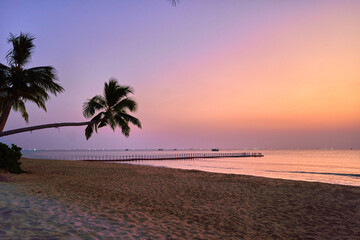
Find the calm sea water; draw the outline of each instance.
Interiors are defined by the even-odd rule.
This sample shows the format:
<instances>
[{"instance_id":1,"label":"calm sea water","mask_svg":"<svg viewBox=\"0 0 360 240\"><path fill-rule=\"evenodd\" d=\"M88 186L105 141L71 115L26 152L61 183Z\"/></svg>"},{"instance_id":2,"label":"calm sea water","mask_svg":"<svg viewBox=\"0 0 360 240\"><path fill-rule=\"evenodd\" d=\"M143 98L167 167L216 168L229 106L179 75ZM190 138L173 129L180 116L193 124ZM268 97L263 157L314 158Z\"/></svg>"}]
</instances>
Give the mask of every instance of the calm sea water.
<instances>
[{"instance_id":1,"label":"calm sea water","mask_svg":"<svg viewBox=\"0 0 360 240\"><path fill-rule=\"evenodd\" d=\"M240 174L276 178L298 180L311 181L347 185L360 186L360 150L262 150L261 152L266 156L259 158L227 158L205 159L153 161L153 160L130 162L131 164L144 165L185 169L192 169L210 172L233 174ZM41 158L64 159L76 160L80 156L95 156L101 158L102 156L113 157L136 154L156 154L161 155L199 152L203 153L211 151L133 151L108 150L86 150L82 151L23 151L23 157ZM219 152L244 152L244 150L223 150Z\"/></svg>"}]
</instances>

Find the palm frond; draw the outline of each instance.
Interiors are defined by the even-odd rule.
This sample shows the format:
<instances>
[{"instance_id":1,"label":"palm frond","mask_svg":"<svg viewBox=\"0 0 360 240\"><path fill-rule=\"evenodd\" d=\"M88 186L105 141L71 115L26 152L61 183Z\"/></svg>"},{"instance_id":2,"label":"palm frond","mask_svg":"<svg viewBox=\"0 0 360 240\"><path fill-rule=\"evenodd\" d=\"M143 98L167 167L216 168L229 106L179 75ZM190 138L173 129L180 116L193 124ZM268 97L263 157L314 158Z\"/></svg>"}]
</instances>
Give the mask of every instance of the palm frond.
<instances>
[{"instance_id":1,"label":"palm frond","mask_svg":"<svg viewBox=\"0 0 360 240\"><path fill-rule=\"evenodd\" d=\"M26 108L24 102L21 100L19 100L14 103L13 108L15 111L19 111L24 119L27 124L29 121L29 116L26 110Z\"/></svg>"},{"instance_id":2,"label":"palm frond","mask_svg":"<svg viewBox=\"0 0 360 240\"><path fill-rule=\"evenodd\" d=\"M26 86L21 86L17 87L17 93L18 93L25 98L28 96L31 96L37 98L41 98L45 101L49 100L50 98L50 96L47 91L43 88L39 86L35 85L24 85Z\"/></svg>"},{"instance_id":3,"label":"palm frond","mask_svg":"<svg viewBox=\"0 0 360 240\"><path fill-rule=\"evenodd\" d=\"M89 124L88 125L85 130L85 135L87 140L89 139L94 131L97 132L99 125L101 125L103 120L103 116L104 114L105 113L101 112L96 115L96 116L91 119L91 123Z\"/></svg>"},{"instance_id":4,"label":"palm frond","mask_svg":"<svg viewBox=\"0 0 360 240\"><path fill-rule=\"evenodd\" d=\"M118 115L120 116L127 122L129 122L138 127L141 129L142 127L140 120L137 118L125 113L122 113Z\"/></svg>"},{"instance_id":5,"label":"palm frond","mask_svg":"<svg viewBox=\"0 0 360 240\"><path fill-rule=\"evenodd\" d=\"M115 118L116 124L118 125L122 132L124 136L128 137L130 133L130 128L128 124L128 121L127 121L119 115L116 115Z\"/></svg>"},{"instance_id":6,"label":"palm frond","mask_svg":"<svg viewBox=\"0 0 360 240\"><path fill-rule=\"evenodd\" d=\"M137 109L137 104L135 100L129 97L122 99L121 101L116 104L113 108L115 112L119 112L126 111L127 109L131 112L135 112Z\"/></svg>"},{"instance_id":7,"label":"palm frond","mask_svg":"<svg viewBox=\"0 0 360 240\"><path fill-rule=\"evenodd\" d=\"M26 64L30 59L33 50L35 46L33 43L34 37L29 34L25 34L21 33L18 37L10 33L10 35L8 39L8 43L11 43L14 47L10 50L9 50L6 56L7 62L8 60L9 65L15 65L22 66Z\"/></svg>"},{"instance_id":8,"label":"palm frond","mask_svg":"<svg viewBox=\"0 0 360 240\"><path fill-rule=\"evenodd\" d=\"M36 85L40 87L41 87L55 95L64 91L64 88L60 85L55 82L53 82L57 80L56 72L54 68L50 66L40 66L42 67L37 67L24 70L24 79L27 85L28 84Z\"/></svg>"},{"instance_id":9,"label":"palm frond","mask_svg":"<svg viewBox=\"0 0 360 240\"><path fill-rule=\"evenodd\" d=\"M109 110L105 112L102 120L105 121L106 121L106 123L110 126L113 131L115 131L116 125L116 123L114 119L114 116L111 110Z\"/></svg>"},{"instance_id":10,"label":"palm frond","mask_svg":"<svg viewBox=\"0 0 360 240\"><path fill-rule=\"evenodd\" d=\"M42 88L38 86L31 86L29 87L24 89L20 89L17 91L21 93L21 99L27 100L35 103L38 107L44 109L42 110L47 111L45 104L46 101L50 98L47 92Z\"/></svg>"},{"instance_id":11,"label":"palm frond","mask_svg":"<svg viewBox=\"0 0 360 240\"><path fill-rule=\"evenodd\" d=\"M9 85L9 79L11 76L11 68L8 67L0 63L0 88L2 88Z\"/></svg>"},{"instance_id":12,"label":"palm frond","mask_svg":"<svg viewBox=\"0 0 360 240\"><path fill-rule=\"evenodd\" d=\"M0 63L0 72L6 71L10 71L10 67L7 66Z\"/></svg>"},{"instance_id":13,"label":"palm frond","mask_svg":"<svg viewBox=\"0 0 360 240\"><path fill-rule=\"evenodd\" d=\"M122 134L126 137L129 137L130 133L130 129L131 130L129 126L127 125L129 124L122 124L124 125L120 125L121 130Z\"/></svg>"},{"instance_id":14,"label":"palm frond","mask_svg":"<svg viewBox=\"0 0 360 240\"><path fill-rule=\"evenodd\" d=\"M124 97L126 97L130 94L134 94L134 91L132 87L128 86L122 86L118 85L118 87L116 89L116 95Z\"/></svg>"},{"instance_id":15,"label":"palm frond","mask_svg":"<svg viewBox=\"0 0 360 240\"><path fill-rule=\"evenodd\" d=\"M108 125L107 121L104 119L105 120L101 120L97 127L100 128L101 128Z\"/></svg>"},{"instance_id":16,"label":"palm frond","mask_svg":"<svg viewBox=\"0 0 360 240\"><path fill-rule=\"evenodd\" d=\"M91 137L93 132L94 132L94 128L95 124L94 123L90 123L86 128L85 131L85 135L87 140Z\"/></svg>"},{"instance_id":17,"label":"palm frond","mask_svg":"<svg viewBox=\"0 0 360 240\"><path fill-rule=\"evenodd\" d=\"M103 112L98 113L95 117L94 117L90 120L95 123L94 128L97 133L99 123L104 120L107 120L105 119L104 118L105 113Z\"/></svg>"},{"instance_id":18,"label":"palm frond","mask_svg":"<svg viewBox=\"0 0 360 240\"><path fill-rule=\"evenodd\" d=\"M101 96L99 95L97 95L92 98L87 100L83 105L83 116L86 118L90 118L94 115L96 111L104 109L106 107L106 103L105 99Z\"/></svg>"},{"instance_id":19,"label":"palm frond","mask_svg":"<svg viewBox=\"0 0 360 240\"><path fill-rule=\"evenodd\" d=\"M109 81L109 83L105 83L104 90L104 95L107 101L108 106L113 106L123 98L127 96L128 94L133 93L133 89L129 86L120 86L117 81L116 79L112 78Z\"/></svg>"}]
</instances>

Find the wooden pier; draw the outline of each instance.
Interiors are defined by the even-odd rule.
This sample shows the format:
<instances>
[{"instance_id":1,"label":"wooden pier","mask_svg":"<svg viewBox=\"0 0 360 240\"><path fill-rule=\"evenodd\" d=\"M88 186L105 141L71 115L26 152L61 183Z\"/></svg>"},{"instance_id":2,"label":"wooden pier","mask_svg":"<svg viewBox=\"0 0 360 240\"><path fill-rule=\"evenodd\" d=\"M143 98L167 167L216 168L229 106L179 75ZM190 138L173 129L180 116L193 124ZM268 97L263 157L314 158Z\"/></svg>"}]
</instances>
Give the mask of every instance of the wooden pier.
<instances>
[{"instance_id":1,"label":"wooden pier","mask_svg":"<svg viewBox=\"0 0 360 240\"><path fill-rule=\"evenodd\" d=\"M144 161L142 160L186 160L193 159L216 158L229 158L252 157L261 157L265 156L261 153L180 153L178 154L133 154L129 155L111 156L88 156L88 159L86 159L81 157L77 160L88 161L114 162Z\"/></svg>"},{"instance_id":2,"label":"wooden pier","mask_svg":"<svg viewBox=\"0 0 360 240\"><path fill-rule=\"evenodd\" d=\"M78 154L50 154L52 153L41 154L27 153L23 154L23 158L45 159L62 160L85 161L92 161L115 162L143 161L146 160L185 160L196 159L219 158L230 158L253 157L261 157L265 156L261 153L246 153L248 152L238 153L207 152L201 153L202 152L190 153L168 153L160 151L159 153L143 153L145 154L138 153L134 154L130 153L125 153L106 155L108 154L86 154L82 155Z\"/></svg>"}]
</instances>

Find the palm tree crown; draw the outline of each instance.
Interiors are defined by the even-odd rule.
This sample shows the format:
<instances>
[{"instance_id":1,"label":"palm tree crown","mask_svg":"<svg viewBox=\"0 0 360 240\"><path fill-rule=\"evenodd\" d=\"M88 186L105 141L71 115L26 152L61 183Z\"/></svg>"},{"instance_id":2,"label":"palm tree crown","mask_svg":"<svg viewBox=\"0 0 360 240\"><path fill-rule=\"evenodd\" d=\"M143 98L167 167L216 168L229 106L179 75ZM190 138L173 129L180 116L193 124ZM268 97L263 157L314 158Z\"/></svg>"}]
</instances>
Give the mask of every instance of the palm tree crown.
<instances>
[{"instance_id":1,"label":"palm tree crown","mask_svg":"<svg viewBox=\"0 0 360 240\"><path fill-rule=\"evenodd\" d=\"M88 118L92 118L90 122L85 130L85 135L88 140L94 131L96 131L100 128L108 125L115 131L116 127L120 128L122 132L126 137L129 136L130 131L129 122L136 126L142 128L140 120L132 116L126 111L135 112L137 108L137 104L134 99L128 97L129 94L133 94L133 89L128 86L123 86L119 85L116 79L110 79L108 83L105 82L104 91L103 96L97 95L92 98L87 100L83 105L83 113L84 117Z\"/></svg>"},{"instance_id":2,"label":"palm tree crown","mask_svg":"<svg viewBox=\"0 0 360 240\"><path fill-rule=\"evenodd\" d=\"M34 37L28 34L19 33L21 35L17 36L10 34L8 41L13 47L6 56L9 67L0 63L0 111L1 115L0 120L0 132L2 132L8 117L11 110L20 111L26 122L28 122L28 114L25 107L25 102L29 101L35 103L39 107L46 111L45 103L49 98L49 93L56 95L64 91L63 87L56 83L57 78L56 73L54 68L50 66L43 66L26 69L25 70L24 65L29 62L33 50L35 46L33 43Z\"/></svg>"}]
</instances>

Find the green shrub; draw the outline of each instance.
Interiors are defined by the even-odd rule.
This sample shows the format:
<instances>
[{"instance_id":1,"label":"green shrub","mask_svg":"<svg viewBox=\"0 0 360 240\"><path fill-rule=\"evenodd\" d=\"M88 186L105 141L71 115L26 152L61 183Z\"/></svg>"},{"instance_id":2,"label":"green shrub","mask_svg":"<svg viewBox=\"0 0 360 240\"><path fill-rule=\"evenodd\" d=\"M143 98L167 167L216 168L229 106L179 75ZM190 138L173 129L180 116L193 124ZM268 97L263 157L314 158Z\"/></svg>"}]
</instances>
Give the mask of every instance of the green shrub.
<instances>
[{"instance_id":1,"label":"green shrub","mask_svg":"<svg viewBox=\"0 0 360 240\"><path fill-rule=\"evenodd\" d=\"M21 152L21 148L13 144L11 148L9 148L6 144L0 143L0 169L4 169L9 172L19 174L25 172L20 168L21 162L19 161L22 155Z\"/></svg>"}]
</instances>

